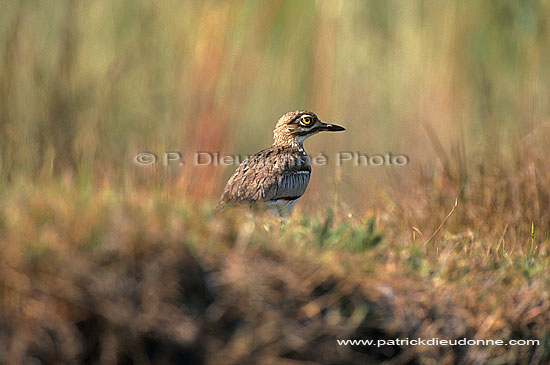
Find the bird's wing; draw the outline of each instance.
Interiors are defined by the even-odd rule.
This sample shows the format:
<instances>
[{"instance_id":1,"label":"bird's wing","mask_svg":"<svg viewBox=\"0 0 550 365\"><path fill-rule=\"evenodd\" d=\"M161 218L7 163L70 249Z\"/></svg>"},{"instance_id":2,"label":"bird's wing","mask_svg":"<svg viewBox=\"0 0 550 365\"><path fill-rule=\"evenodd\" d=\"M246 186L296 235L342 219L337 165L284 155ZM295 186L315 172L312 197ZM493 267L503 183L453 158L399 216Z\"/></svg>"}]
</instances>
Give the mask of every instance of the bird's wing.
<instances>
[{"instance_id":1,"label":"bird's wing","mask_svg":"<svg viewBox=\"0 0 550 365\"><path fill-rule=\"evenodd\" d=\"M268 201L282 199L287 199L291 200L299 198L305 191L310 179L311 168L306 154L270 149L266 149L244 160L229 180L224 190L221 200L222 204L226 203L237 204L247 204L262 201Z\"/></svg>"}]
</instances>

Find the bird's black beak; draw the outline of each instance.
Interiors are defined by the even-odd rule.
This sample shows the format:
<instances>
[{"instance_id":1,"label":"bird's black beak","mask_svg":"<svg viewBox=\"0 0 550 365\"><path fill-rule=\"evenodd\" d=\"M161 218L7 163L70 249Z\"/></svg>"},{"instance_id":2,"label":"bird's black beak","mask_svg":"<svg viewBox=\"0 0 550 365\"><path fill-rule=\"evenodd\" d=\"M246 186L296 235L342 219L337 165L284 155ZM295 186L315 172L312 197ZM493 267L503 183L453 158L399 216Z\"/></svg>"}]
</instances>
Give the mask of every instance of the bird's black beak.
<instances>
[{"instance_id":1,"label":"bird's black beak","mask_svg":"<svg viewBox=\"0 0 550 365\"><path fill-rule=\"evenodd\" d=\"M322 123L321 127L320 125L320 130L323 131L328 131L333 132L340 131L344 131L345 129L344 127L333 124L330 124Z\"/></svg>"}]
</instances>

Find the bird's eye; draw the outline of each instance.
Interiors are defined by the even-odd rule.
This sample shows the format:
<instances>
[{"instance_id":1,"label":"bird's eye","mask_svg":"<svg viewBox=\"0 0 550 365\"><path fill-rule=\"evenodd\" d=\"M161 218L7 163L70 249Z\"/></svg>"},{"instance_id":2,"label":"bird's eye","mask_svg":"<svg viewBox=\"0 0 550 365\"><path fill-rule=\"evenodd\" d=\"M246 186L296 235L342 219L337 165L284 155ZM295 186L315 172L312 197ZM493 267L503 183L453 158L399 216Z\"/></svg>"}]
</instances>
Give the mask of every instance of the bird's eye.
<instances>
[{"instance_id":1,"label":"bird's eye","mask_svg":"<svg viewBox=\"0 0 550 365\"><path fill-rule=\"evenodd\" d=\"M312 122L312 117L308 116L304 116L306 117L302 117L300 121L301 124L307 126L311 124Z\"/></svg>"}]
</instances>

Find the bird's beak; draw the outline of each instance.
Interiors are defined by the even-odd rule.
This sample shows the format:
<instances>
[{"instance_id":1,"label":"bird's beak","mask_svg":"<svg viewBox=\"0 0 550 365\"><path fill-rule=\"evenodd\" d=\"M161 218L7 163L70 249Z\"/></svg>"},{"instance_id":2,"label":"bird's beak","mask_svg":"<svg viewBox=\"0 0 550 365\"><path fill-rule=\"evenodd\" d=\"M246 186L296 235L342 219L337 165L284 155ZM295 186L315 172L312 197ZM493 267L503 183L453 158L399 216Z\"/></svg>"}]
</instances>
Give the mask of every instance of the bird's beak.
<instances>
[{"instance_id":1,"label":"bird's beak","mask_svg":"<svg viewBox=\"0 0 550 365\"><path fill-rule=\"evenodd\" d=\"M344 131L345 129L345 128L334 124L330 124L322 123L321 127L320 125L320 130L323 131L331 131L329 132Z\"/></svg>"}]
</instances>

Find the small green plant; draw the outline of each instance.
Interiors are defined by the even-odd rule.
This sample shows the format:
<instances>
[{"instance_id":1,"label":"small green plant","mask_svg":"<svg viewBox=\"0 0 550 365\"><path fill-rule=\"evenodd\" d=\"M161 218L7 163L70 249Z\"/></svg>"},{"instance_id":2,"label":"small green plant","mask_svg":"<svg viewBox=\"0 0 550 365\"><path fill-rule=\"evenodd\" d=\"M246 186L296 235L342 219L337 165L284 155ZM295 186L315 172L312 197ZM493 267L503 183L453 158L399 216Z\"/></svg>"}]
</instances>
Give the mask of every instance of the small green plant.
<instances>
[{"instance_id":1,"label":"small green plant","mask_svg":"<svg viewBox=\"0 0 550 365\"><path fill-rule=\"evenodd\" d=\"M344 247L345 249L353 251L360 251L367 250L374 247L380 243L383 238L382 234L375 230L375 221L372 217L367 219L364 223L352 229L351 237L345 242Z\"/></svg>"}]
</instances>

